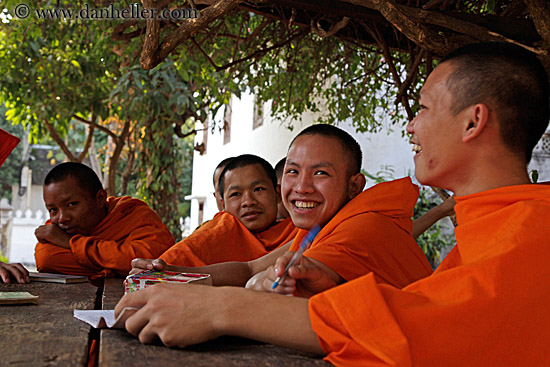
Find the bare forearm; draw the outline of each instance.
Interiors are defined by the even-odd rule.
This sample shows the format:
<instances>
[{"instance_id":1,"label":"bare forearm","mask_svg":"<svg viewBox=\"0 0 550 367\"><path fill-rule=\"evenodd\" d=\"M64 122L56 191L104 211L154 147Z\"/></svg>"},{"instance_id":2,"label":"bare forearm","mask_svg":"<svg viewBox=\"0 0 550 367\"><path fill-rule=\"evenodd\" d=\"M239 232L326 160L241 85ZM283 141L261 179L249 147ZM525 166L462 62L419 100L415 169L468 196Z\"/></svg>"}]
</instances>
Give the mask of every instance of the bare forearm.
<instances>
[{"instance_id":1,"label":"bare forearm","mask_svg":"<svg viewBox=\"0 0 550 367\"><path fill-rule=\"evenodd\" d=\"M235 335L321 355L324 353L311 326L308 310L308 300L303 298L285 296L276 294L262 293L246 289L228 287L219 291L223 292L221 310L217 315L216 323L222 335Z\"/></svg>"},{"instance_id":2,"label":"bare forearm","mask_svg":"<svg viewBox=\"0 0 550 367\"><path fill-rule=\"evenodd\" d=\"M413 224L413 228L412 232L413 238L417 238L419 236L441 219L451 214L453 206L450 206L449 210L449 204L445 203L444 205L443 203L433 208L423 215L415 220L414 220Z\"/></svg>"},{"instance_id":3,"label":"bare forearm","mask_svg":"<svg viewBox=\"0 0 550 367\"><path fill-rule=\"evenodd\" d=\"M239 286L244 287L247 281L252 275L249 268L248 263L242 262L224 262L226 263L221 263L198 267L169 266L167 270L172 271L192 273L201 273L210 274L214 286Z\"/></svg>"}]
</instances>

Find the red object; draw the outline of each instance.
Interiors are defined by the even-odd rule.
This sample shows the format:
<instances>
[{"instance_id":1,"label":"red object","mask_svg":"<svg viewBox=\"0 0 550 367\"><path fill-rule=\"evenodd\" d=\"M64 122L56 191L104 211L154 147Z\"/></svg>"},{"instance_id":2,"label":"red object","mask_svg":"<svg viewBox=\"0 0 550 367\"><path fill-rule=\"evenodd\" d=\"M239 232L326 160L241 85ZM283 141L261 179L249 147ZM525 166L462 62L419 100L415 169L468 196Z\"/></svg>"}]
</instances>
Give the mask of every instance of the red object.
<instances>
[{"instance_id":1,"label":"red object","mask_svg":"<svg viewBox=\"0 0 550 367\"><path fill-rule=\"evenodd\" d=\"M0 167L4 163L7 158L12 151L17 145L21 139L17 137L10 134L4 130L0 129Z\"/></svg>"}]
</instances>

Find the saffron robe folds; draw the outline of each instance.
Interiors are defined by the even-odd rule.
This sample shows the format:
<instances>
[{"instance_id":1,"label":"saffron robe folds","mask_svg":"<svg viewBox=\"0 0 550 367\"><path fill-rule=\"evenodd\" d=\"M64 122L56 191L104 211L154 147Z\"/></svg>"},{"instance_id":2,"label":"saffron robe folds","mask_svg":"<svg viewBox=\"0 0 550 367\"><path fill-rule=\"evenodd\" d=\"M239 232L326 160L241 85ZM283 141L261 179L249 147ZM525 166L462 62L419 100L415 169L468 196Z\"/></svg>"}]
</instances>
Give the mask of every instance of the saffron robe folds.
<instances>
[{"instance_id":1,"label":"saffron robe folds","mask_svg":"<svg viewBox=\"0 0 550 367\"><path fill-rule=\"evenodd\" d=\"M456 230L457 245L433 274L401 289L380 283L370 274L315 296L309 302L310 319L321 345L328 355L326 360L338 366L471 366L538 366L550 364L548 345L550 338L550 252L548 248L550 235L550 187L543 185L520 185L505 187L456 198L455 210L458 223Z\"/></svg>"},{"instance_id":2,"label":"saffron robe folds","mask_svg":"<svg viewBox=\"0 0 550 367\"><path fill-rule=\"evenodd\" d=\"M322 229L304 255L319 261L329 267L343 278L348 281L373 271L379 281L401 287L433 273L431 267L424 254L412 237L412 223L411 219L418 196L418 189L408 177L379 184L364 191L345 205ZM307 231L301 229L289 250L297 250Z\"/></svg>"},{"instance_id":3,"label":"saffron robe folds","mask_svg":"<svg viewBox=\"0 0 550 367\"><path fill-rule=\"evenodd\" d=\"M35 257L38 271L90 276L94 278L103 277L111 277L117 274L125 276L131 269L131 260L138 257L143 258L156 258L173 245L175 241L169 230L162 222L159 216L143 201L126 196L121 198L107 197L107 204L108 214L93 230L88 236L74 235L70 240L70 249L64 248L47 243L37 243L35 250ZM49 219L46 224L50 223Z\"/></svg>"},{"instance_id":4,"label":"saffron robe folds","mask_svg":"<svg viewBox=\"0 0 550 367\"><path fill-rule=\"evenodd\" d=\"M236 261L245 262L261 257L292 240L297 233L297 229L289 218L278 223L261 232L252 233L234 216L225 212L218 212L213 219L205 223L197 229L188 237L179 242L159 257L170 265L197 267L221 262Z\"/></svg>"}]
</instances>

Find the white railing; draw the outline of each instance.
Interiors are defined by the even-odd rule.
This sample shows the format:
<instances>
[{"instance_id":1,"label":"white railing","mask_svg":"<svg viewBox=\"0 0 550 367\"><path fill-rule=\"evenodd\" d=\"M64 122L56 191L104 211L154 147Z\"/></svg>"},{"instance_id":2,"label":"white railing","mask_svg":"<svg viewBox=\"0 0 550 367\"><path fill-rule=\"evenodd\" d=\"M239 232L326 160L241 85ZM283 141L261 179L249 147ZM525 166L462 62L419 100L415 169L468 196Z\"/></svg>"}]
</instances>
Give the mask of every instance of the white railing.
<instances>
[{"instance_id":1,"label":"white railing","mask_svg":"<svg viewBox=\"0 0 550 367\"><path fill-rule=\"evenodd\" d=\"M31 267L35 265L34 250L37 241L34 232L36 228L46 222L45 213L40 210L34 212L30 210L23 211L18 209L14 213L7 199L3 198L0 202L2 246L2 252L9 262L18 262Z\"/></svg>"}]
</instances>

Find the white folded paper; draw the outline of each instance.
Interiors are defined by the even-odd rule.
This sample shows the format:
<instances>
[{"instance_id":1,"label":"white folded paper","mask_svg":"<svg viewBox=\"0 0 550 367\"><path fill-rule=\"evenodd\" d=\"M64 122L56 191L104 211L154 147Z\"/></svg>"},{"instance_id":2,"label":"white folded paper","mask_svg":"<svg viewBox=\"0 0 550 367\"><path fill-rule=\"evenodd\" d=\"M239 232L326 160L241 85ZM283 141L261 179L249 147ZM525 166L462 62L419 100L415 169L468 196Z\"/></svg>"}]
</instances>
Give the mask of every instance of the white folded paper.
<instances>
[{"instance_id":1,"label":"white folded paper","mask_svg":"<svg viewBox=\"0 0 550 367\"><path fill-rule=\"evenodd\" d=\"M115 319L115 310L79 310L75 309L73 313L74 317L90 325L95 328L124 328L125 323L126 319L135 313L139 309L134 307L125 307L119 316Z\"/></svg>"}]
</instances>

